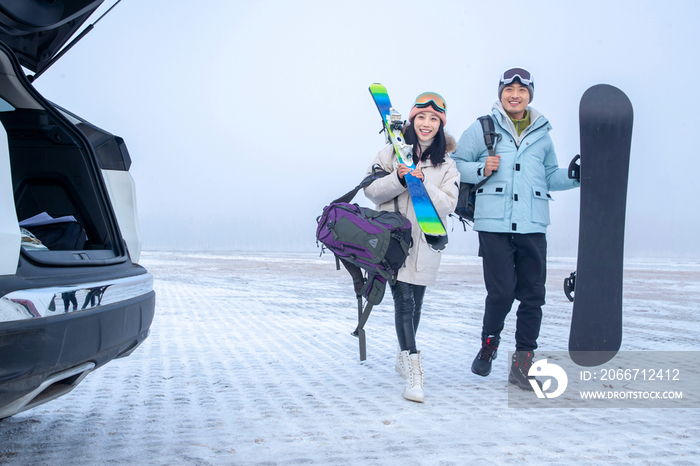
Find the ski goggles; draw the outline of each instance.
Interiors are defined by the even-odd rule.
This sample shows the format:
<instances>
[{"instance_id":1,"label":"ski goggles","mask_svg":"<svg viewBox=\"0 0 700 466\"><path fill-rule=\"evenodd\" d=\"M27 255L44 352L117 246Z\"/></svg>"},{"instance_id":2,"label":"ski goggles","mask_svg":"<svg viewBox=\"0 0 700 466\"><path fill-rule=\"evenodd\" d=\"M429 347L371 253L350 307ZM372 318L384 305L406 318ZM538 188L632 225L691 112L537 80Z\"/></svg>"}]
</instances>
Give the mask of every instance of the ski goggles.
<instances>
[{"instance_id":1,"label":"ski goggles","mask_svg":"<svg viewBox=\"0 0 700 466\"><path fill-rule=\"evenodd\" d=\"M530 72L524 69L520 68L513 68L508 70L503 73L500 79L500 83L505 85L510 84L517 78L523 86L528 86L533 84L533 80L532 76Z\"/></svg>"},{"instance_id":2,"label":"ski goggles","mask_svg":"<svg viewBox=\"0 0 700 466\"><path fill-rule=\"evenodd\" d=\"M426 92L418 96L415 101L414 106L420 108L425 108L431 106L441 113L446 113L446 104L444 99L439 94L432 92Z\"/></svg>"}]
</instances>

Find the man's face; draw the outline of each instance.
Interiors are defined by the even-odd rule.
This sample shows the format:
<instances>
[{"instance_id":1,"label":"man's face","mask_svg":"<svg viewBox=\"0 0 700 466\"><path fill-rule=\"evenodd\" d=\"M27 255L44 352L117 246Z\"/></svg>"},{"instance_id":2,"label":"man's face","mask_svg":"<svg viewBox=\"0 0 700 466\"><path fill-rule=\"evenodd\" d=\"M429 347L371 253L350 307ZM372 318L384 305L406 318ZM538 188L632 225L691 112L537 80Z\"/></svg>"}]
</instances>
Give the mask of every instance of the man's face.
<instances>
[{"instance_id":1,"label":"man's face","mask_svg":"<svg viewBox=\"0 0 700 466\"><path fill-rule=\"evenodd\" d=\"M521 119L524 117L525 111L530 100L530 96L528 88L517 82L506 85L501 94L501 103L506 112L514 119Z\"/></svg>"}]
</instances>

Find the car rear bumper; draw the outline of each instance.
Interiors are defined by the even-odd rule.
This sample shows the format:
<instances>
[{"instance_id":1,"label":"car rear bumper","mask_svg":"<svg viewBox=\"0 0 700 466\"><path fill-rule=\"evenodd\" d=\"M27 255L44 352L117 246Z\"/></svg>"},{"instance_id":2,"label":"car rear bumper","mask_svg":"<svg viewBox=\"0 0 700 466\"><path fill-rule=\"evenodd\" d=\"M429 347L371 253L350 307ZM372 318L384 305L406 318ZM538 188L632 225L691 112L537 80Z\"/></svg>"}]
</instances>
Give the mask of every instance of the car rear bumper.
<instances>
[{"instance_id":1,"label":"car rear bumper","mask_svg":"<svg viewBox=\"0 0 700 466\"><path fill-rule=\"evenodd\" d=\"M132 298L110 303L103 302L99 306L75 312L57 312L53 315L5 322L0 322L0 419L34 407L56 398L71 390L91 371L116 358L126 356L145 340L149 333L155 310L155 292L151 290Z\"/></svg>"},{"instance_id":2,"label":"car rear bumper","mask_svg":"<svg viewBox=\"0 0 700 466\"><path fill-rule=\"evenodd\" d=\"M0 299L0 323L28 319L48 317L74 312L81 312L85 310L130 300L148 293L153 290L153 278L151 274L145 273L140 275L83 283L76 285L66 285L16 290L7 294Z\"/></svg>"}]
</instances>

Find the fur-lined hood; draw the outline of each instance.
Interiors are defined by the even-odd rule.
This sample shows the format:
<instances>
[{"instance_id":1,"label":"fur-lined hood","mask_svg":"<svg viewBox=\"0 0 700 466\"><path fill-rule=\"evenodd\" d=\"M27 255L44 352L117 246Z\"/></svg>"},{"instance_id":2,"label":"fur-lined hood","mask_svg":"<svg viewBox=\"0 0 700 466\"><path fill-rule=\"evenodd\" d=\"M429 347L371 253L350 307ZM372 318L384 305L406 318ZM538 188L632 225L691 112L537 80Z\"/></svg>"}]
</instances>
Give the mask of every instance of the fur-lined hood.
<instances>
[{"instance_id":1,"label":"fur-lined hood","mask_svg":"<svg viewBox=\"0 0 700 466\"><path fill-rule=\"evenodd\" d=\"M448 155L455 152L457 148L457 143L455 139L445 131L446 145L446 152Z\"/></svg>"}]
</instances>

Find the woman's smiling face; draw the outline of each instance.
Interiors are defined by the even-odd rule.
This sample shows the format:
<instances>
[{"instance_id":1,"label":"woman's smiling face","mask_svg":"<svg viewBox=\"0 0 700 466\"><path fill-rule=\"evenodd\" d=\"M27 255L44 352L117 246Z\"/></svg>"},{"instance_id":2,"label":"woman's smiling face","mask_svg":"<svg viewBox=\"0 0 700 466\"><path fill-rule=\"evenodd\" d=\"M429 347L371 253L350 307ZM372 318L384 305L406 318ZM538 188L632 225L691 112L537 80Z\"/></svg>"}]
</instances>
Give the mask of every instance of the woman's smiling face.
<instances>
[{"instance_id":1,"label":"woman's smiling face","mask_svg":"<svg viewBox=\"0 0 700 466\"><path fill-rule=\"evenodd\" d=\"M430 110L426 110L417 114L414 120L414 130L419 140L424 141L432 140L437 134L440 127L441 120L436 113Z\"/></svg>"}]
</instances>

